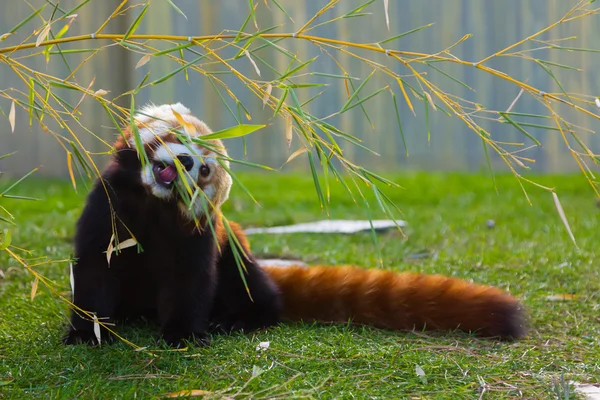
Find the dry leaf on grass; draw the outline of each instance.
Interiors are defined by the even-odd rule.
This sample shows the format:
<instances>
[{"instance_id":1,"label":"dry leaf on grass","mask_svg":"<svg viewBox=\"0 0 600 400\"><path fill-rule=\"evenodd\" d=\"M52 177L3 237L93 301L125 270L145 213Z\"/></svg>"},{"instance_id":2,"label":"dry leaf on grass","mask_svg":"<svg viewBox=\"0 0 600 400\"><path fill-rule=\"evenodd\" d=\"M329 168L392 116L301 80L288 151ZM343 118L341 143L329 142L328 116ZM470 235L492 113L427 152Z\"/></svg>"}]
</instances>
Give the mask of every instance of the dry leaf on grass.
<instances>
[{"instance_id":1,"label":"dry leaf on grass","mask_svg":"<svg viewBox=\"0 0 600 400\"><path fill-rule=\"evenodd\" d=\"M205 390L181 390L183 391L173 392L169 393L164 396L167 398L190 397L196 397L208 395L212 394L213 392Z\"/></svg>"},{"instance_id":2,"label":"dry leaf on grass","mask_svg":"<svg viewBox=\"0 0 600 400\"><path fill-rule=\"evenodd\" d=\"M571 294L556 294L554 295L550 295L545 298L549 301L569 301L573 300L577 298L577 295Z\"/></svg>"}]
</instances>

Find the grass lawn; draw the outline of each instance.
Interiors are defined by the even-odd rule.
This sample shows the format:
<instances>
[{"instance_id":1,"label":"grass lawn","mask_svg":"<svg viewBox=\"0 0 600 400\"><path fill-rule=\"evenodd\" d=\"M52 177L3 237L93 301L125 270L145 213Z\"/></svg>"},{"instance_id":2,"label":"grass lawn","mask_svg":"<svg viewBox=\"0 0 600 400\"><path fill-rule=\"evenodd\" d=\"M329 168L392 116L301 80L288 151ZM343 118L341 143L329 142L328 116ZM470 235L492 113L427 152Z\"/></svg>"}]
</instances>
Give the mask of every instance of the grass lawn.
<instances>
[{"instance_id":1,"label":"grass lawn","mask_svg":"<svg viewBox=\"0 0 600 400\"><path fill-rule=\"evenodd\" d=\"M550 193L530 186L531 207L513 176L497 176L499 194L488 175L442 174L407 174L390 177L405 188L387 191L403 212L408 224L404 237L397 232L379 235L384 268L446 274L502 287L522 299L530 315L531 332L526 339L515 343L502 343L457 333L392 332L362 327L289 324L250 335L214 336L211 347L172 352L154 347L155 330L153 326L124 327L118 331L138 345L147 346L153 352L135 351L123 342L99 348L61 346L60 340L67 320L67 306L40 284L35 300L30 299L33 277L4 253L0 253L0 267L5 277L0 279L0 398L50 397L73 398L153 398L181 390L205 390L216 397L247 398L495 398L568 398L561 380L600 383L600 280L596 256L600 235L599 211L591 188L581 176L534 177L536 181L556 188L580 248L575 248L558 216ZM1 204L13 212L20 225L13 235L13 244L34 251L29 257L69 258L74 224L82 207L85 189L74 195L70 182L29 179L12 193L44 199L37 202L3 200ZM262 204L259 208L238 188L233 189L225 214L245 226L285 224L324 218L310 176L242 174L241 179ZM250 237L255 254L287 254L311 263L349 263L371 268L378 267L377 251L370 234L338 235L297 234L276 236L258 235ZM356 205L339 186L332 187L330 211L332 218L366 218L362 204ZM68 264L64 262L37 267L38 271L55 282L59 292L69 294ZM548 295L577 294L572 301L549 301ZM256 346L265 340L271 343L266 351L257 351ZM494 228L487 228L488 219L496 222Z\"/></svg>"}]
</instances>

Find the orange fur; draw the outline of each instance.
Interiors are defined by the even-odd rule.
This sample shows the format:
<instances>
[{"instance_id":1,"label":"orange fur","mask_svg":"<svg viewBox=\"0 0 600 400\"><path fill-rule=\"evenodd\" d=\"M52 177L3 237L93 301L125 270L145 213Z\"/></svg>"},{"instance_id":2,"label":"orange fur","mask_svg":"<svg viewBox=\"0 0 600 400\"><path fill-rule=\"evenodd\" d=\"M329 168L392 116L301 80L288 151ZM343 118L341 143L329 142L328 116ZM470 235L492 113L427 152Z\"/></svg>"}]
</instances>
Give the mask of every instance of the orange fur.
<instances>
[{"instance_id":1,"label":"orange fur","mask_svg":"<svg viewBox=\"0 0 600 400\"><path fill-rule=\"evenodd\" d=\"M521 305L516 299L494 287L473 284L463 280L437 275L426 275L406 272L400 273L384 270L367 270L350 266L311 266L271 267L262 267L274 281L282 294L284 305L282 319L290 321L348 322L395 330L452 330L457 329L488 337L519 338L525 334L525 321ZM235 233L246 252L250 252L248 240L239 225L230 222L231 230ZM227 237L221 218L217 218L217 233L220 244L225 244Z\"/></svg>"},{"instance_id":2,"label":"orange fur","mask_svg":"<svg viewBox=\"0 0 600 400\"><path fill-rule=\"evenodd\" d=\"M475 332L483 336L509 336L516 326L524 323L520 314L520 306L516 299L493 287L472 284L462 280L436 275L425 275L409 273L396 273L384 270L366 270L350 266L336 267L304 267L295 266L286 268L264 267L283 293L284 305L283 319L326 322L346 322L351 320L355 323L396 330L449 330L458 329L469 332Z\"/></svg>"}]
</instances>

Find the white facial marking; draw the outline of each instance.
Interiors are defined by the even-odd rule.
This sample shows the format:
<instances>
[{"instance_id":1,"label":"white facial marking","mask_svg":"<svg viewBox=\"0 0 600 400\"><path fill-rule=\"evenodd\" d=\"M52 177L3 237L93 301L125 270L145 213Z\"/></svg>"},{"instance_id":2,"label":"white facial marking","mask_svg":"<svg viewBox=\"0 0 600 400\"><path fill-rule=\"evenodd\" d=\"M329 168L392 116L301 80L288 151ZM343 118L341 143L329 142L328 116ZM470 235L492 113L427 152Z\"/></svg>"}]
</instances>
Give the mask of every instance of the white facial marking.
<instances>
[{"instance_id":1,"label":"white facial marking","mask_svg":"<svg viewBox=\"0 0 600 400\"><path fill-rule=\"evenodd\" d=\"M138 130L141 140L144 145L150 143L157 137L169 131L172 127L169 122L177 121L173 113L173 109L182 116L191 117L191 111L180 103L179 103L167 104L157 106L150 104L141 109L139 113L133 116L140 126ZM131 145L135 148L135 137L132 135L129 141Z\"/></svg>"}]
</instances>

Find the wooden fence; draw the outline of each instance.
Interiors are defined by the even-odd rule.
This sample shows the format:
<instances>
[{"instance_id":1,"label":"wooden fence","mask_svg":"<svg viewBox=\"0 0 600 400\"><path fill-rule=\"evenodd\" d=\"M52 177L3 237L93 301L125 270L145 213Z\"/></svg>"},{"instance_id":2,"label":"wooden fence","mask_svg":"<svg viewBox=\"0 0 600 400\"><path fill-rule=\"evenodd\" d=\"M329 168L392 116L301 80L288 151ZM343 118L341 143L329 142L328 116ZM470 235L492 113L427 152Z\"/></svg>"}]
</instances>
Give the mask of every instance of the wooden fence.
<instances>
[{"instance_id":1,"label":"wooden fence","mask_svg":"<svg viewBox=\"0 0 600 400\"><path fill-rule=\"evenodd\" d=\"M370 8L373 16L348 19L316 29L313 34L360 42L373 42L434 22L431 27L393 42L393 48L434 53L449 46L468 33L474 36L453 49L454 54L464 59L476 61L540 30L561 17L578 0L390 0L391 31L386 30L382 1L377 0ZM429 127L426 123L424 103L416 101L416 118L407 107L397 91L409 156L406 156L390 95L377 96L365 104L371 123L358 107L335 120L339 127L361 138L379 157L350 145L344 147L346 154L360 164L384 171L408 169L478 170L486 166L481 140L458 119L429 110ZM175 1L188 18L181 16L164 0L153 1L138 33L198 35L239 28L248 14L248 2L240 0ZM17 151L17 155L0 161L0 170L17 175L39 166L41 175L67 176L66 153L57 139L37 126L22 109L17 109L16 133L11 133L8 119L0 117L0 154ZM155 58L139 69L134 68L141 56L114 46L103 51L77 72L76 78L84 87L95 77L94 87L111 91L110 96L135 88L148 72L155 79L177 68L178 64L166 58ZM236 124L207 77L196 73L189 73L189 81L181 74L161 84L139 91L135 104L182 101L216 130ZM262 103L232 77L223 77L225 81L248 108L254 123L270 124L269 128L250 136L245 143L236 139L227 142L233 156L276 167L281 166L298 143L287 149L281 121L272 118L272 112L262 111ZM453 65L442 68L474 89L470 90L443 76L428 70L429 78L445 90L493 109L506 109L520 91L517 87L472 68ZM534 55L551 62L583 68L583 73L553 66L556 75L570 92L600 95L600 53L539 50ZM537 160L533 169L542 172L567 172L578 168L557 130L531 129L543 145L526 153ZM325 1L279 0L296 22L291 21L270 1L257 1L257 21L261 28L286 23L280 31L294 31L323 6ZM89 99L81 104L81 125L90 129L88 133L73 121L72 126L88 150L100 153L108 151L104 141L112 142L116 131L102 109ZM543 40L578 37L563 43L572 47L600 49L600 17L594 16L563 25L541 36ZM489 61L490 66L506 72L548 92L559 92L558 86L544 70L533 62L515 58L503 57ZM82 8L69 33L74 35L94 32L121 0L93 0ZM326 93L312 103L310 110L319 117L338 111L347 99L341 80L316 77L311 80L328 83ZM340 72L325 51L306 41L290 40L284 45L304 60L319 55L310 70L334 74ZM4 3L0 21L0 34L9 30L31 12L31 8L43 5L45 0L14 1ZM25 65L63 77L70 72L59 55L53 55L47 65L43 56L23 59ZM9 67L0 63L0 91L28 91ZM523 142L527 139L510 125L486 124L498 140ZM334 54L353 76L364 78L371 72L369 66L344 54ZM264 49L258 55L279 70L285 70L288 60L276 51ZM568 109L559 108L566 118L590 130L597 130L600 122L581 118ZM516 107L521 112L542 113L544 108L528 96L523 96ZM126 17L120 17L109 25L108 32L125 32L137 10ZM364 1L344 0L337 5L331 15L340 15L358 6ZM598 153L600 142L595 134L585 132L579 137ZM235 63L244 73L253 74L252 65L243 57ZM67 55L70 67L80 64L87 54ZM38 18L24 26L23 33L30 34L42 21ZM400 66L382 56L375 59L400 72ZM65 100L77 104L80 93L64 93ZM298 158L287 169L307 168L307 163ZM0 97L0 107L7 116L10 100ZM78 3L74 0L62 0L59 5L66 10ZM493 165L502 170L502 160L492 155ZM81 42L73 47L94 47L99 43ZM384 86L383 80L373 78L373 88ZM300 92L301 100L308 99L314 92ZM47 6L42 15L48 19L53 8ZM523 48L541 47L541 43L529 42ZM50 128L63 135L58 126Z\"/></svg>"}]
</instances>

